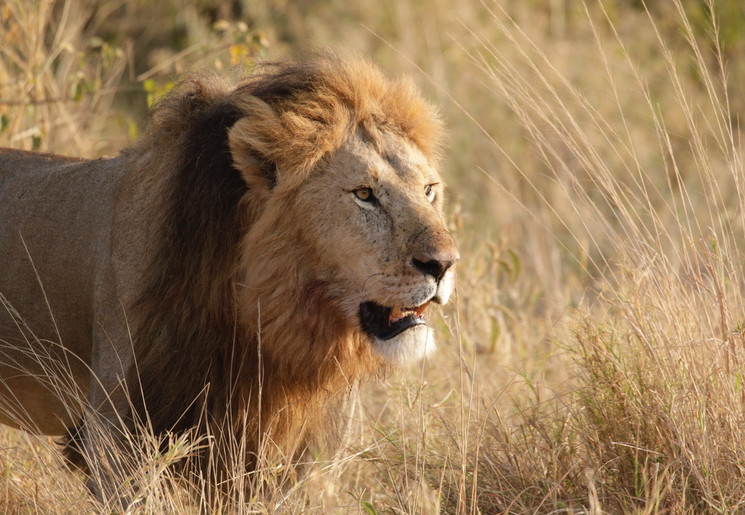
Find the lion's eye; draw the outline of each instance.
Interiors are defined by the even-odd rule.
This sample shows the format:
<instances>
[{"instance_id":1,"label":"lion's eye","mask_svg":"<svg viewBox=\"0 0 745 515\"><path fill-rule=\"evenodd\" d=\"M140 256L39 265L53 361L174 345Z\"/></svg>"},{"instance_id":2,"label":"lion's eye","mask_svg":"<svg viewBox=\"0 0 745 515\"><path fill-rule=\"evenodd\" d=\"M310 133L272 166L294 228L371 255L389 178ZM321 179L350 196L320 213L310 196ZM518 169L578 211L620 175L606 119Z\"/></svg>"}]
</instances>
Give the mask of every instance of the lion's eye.
<instances>
[{"instance_id":1,"label":"lion's eye","mask_svg":"<svg viewBox=\"0 0 745 515\"><path fill-rule=\"evenodd\" d=\"M435 184L430 184L425 187L425 193L427 198L430 202L434 202L434 201L436 197Z\"/></svg>"},{"instance_id":2,"label":"lion's eye","mask_svg":"<svg viewBox=\"0 0 745 515\"><path fill-rule=\"evenodd\" d=\"M374 202L376 199L371 188L366 186L364 187L360 187L352 191L356 198L364 202Z\"/></svg>"}]
</instances>

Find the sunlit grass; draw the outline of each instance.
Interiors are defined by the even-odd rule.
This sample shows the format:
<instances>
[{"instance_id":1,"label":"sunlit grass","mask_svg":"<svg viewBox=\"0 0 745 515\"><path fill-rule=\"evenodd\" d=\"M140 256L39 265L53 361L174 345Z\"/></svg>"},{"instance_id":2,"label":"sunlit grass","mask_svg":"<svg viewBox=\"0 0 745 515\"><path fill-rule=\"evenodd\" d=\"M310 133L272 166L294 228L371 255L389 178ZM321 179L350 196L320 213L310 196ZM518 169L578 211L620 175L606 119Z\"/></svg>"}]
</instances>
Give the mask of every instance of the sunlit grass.
<instances>
[{"instance_id":1,"label":"sunlit grass","mask_svg":"<svg viewBox=\"0 0 745 515\"><path fill-rule=\"evenodd\" d=\"M224 499L205 500L201 484L171 472L167 461L208 442L173 440L164 456L156 438L142 451L139 491L148 493L148 503L134 509L146 512L218 510L235 501L244 512L476 513L582 511L736 512L745 500L743 440L743 271L739 252L745 242L743 167L738 108L745 99L731 84L740 67L719 45L717 17L703 31L678 1L669 3L664 17L617 2L554 7L518 3L503 11L500 4L434 0L334 7L319 1L315 9L270 3L249 13L271 41L270 58L312 42L371 53L390 73L411 72L443 110L452 136L445 171L450 190L450 214L462 250L457 298L439 323L440 351L430 361L363 386L344 411L349 423L340 452L311 456L305 475L269 468L239 480L237 489ZM67 17L57 24L43 6L34 11L10 1L4 13L13 29L0 34L0 113L4 118L0 144L96 156L108 118L127 119L127 110L110 102L124 66L123 56L72 61L67 48L82 49L89 43ZM10 511L53 511L60 506L91 507L81 475L67 471L50 444L8 430L1 433L4 480L0 492ZM99 77L99 86L76 99L39 105L33 100L79 90L72 77ZM168 82L174 69L164 66L147 75ZM344 19L340 29L329 30L329 19ZM295 44L279 38L283 31L297 35ZM10 95L23 104L2 103Z\"/></svg>"}]
</instances>

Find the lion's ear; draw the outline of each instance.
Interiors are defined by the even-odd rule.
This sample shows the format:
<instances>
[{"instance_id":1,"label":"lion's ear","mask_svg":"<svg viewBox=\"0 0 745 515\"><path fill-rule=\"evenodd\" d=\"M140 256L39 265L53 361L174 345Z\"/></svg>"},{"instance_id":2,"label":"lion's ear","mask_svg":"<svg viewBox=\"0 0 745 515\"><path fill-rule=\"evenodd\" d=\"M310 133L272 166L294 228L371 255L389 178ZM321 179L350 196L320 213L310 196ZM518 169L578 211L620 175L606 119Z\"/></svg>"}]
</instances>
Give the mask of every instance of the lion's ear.
<instances>
[{"instance_id":1,"label":"lion's ear","mask_svg":"<svg viewBox=\"0 0 745 515\"><path fill-rule=\"evenodd\" d=\"M272 154L276 152L276 142L283 140L283 128L272 108L260 99L252 96L240 99L238 106L244 115L233 125L228 134L229 144L234 166L239 170L250 189L257 193L268 193L277 183L277 165Z\"/></svg>"}]
</instances>

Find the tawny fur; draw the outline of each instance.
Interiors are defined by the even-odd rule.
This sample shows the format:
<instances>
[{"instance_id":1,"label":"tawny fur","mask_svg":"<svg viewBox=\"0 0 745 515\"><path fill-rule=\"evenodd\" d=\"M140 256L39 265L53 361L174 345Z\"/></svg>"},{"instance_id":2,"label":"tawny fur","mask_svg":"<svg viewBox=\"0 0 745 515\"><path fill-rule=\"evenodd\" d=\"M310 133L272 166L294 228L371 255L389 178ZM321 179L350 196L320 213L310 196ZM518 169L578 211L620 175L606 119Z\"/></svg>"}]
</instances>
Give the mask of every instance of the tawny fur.
<instances>
[{"instance_id":1,"label":"tawny fur","mask_svg":"<svg viewBox=\"0 0 745 515\"><path fill-rule=\"evenodd\" d=\"M374 352L347 305L341 299L331 271L320 280L313 242L324 229L307 225L307 211L324 207L314 205L312 196L298 197L300 187L354 136L384 154L386 138L398 138L424 156L416 169L436 169L442 126L433 108L422 100L409 80L390 81L365 60L322 55L310 60L266 65L235 90L213 79L195 77L184 81L155 106L148 131L140 143L104 165L125 172L116 193L126 216L112 215L118 228L143 247L148 260L139 273L118 281L135 292L130 304L122 300L132 338L133 358L125 373L127 393L135 409L124 419L146 421L156 433L187 430L210 431L218 437L218 452L226 452L232 440L245 434L248 454L255 455L266 440L288 458L294 456L327 421L328 407L360 379L383 370L386 352ZM443 248L457 259L454 245L441 218L442 201L438 200L411 207L413 233L399 238L431 253ZM110 370L103 397L116 399L115 374ZM129 215L147 225L148 234L140 235L128 226ZM97 166L94 161L63 166L83 174ZM87 348L75 353L98 374ZM125 249L121 257L114 249L114 263L133 259ZM74 447L84 444L77 431L71 431ZM434 171L420 180L439 184ZM400 255L404 267L410 267L411 255ZM129 342L123 342L116 352L126 354ZM338 252L355 252L336 242Z\"/></svg>"}]
</instances>

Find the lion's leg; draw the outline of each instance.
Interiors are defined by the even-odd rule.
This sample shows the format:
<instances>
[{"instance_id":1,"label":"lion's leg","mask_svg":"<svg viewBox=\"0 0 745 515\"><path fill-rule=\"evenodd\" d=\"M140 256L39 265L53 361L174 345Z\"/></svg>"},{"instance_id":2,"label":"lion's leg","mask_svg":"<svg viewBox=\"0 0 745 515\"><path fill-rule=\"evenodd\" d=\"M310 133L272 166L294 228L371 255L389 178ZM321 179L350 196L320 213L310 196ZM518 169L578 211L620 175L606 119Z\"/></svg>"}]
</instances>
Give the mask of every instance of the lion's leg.
<instances>
[{"instance_id":1,"label":"lion's leg","mask_svg":"<svg viewBox=\"0 0 745 515\"><path fill-rule=\"evenodd\" d=\"M61 451L70 468L79 469L88 475L88 467L83 452L82 423L68 429L66 434L56 442L61 446Z\"/></svg>"},{"instance_id":2,"label":"lion's leg","mask_svg":"<svg viewBox=\"0 0 745 515\"><path fill-rule=\"evenodd\" d=\"M135 440L128 438L127 429L120 421L114 423L95 413L88 413L81 431L82 454L87 464L88 474L87 487L94 497L110 509L127 511L137 500L136 484L133 480L137 469L135 451L131 446Z\"/></svg>"},{"instance_id":3,"label":"lion's leg","mask_svg":"<svg viewBox=\"0 0 745 515\"><path fill-rule=\"evenodd\" d=\"M121 330L113 333L104 331L105 324L100 324L94 335L94 353L91 367L98 373L92 375L88 402L77 440L78 448L86 463L89 476L87 487L97 499L115 508L127 508L137 494L133 489L131 478L136 468L137 440L134 436L134 425L131 419L131 405L125 378L133 361L128 331L120 323Z\"/></svg>"},{"instance_id":4,"label":"lion's leg","mask_svg":"<svg viewBox=\"0 0 745 515\"><path fill-rule=\"evenodd\" d=\"M93 496L108 508L114 511L126 511L138 501L137 481L138 463L141 451L139 447L140 441L128 414L128 402L125 408L102 410L100 405L98 410L87 410L77 433L71 433L66 454L72 457L73 464L76 457L84 463L84 469L88 476L86 485ZM109 397L116 396L116 390Z\"/></svg>"}]
</instances>

